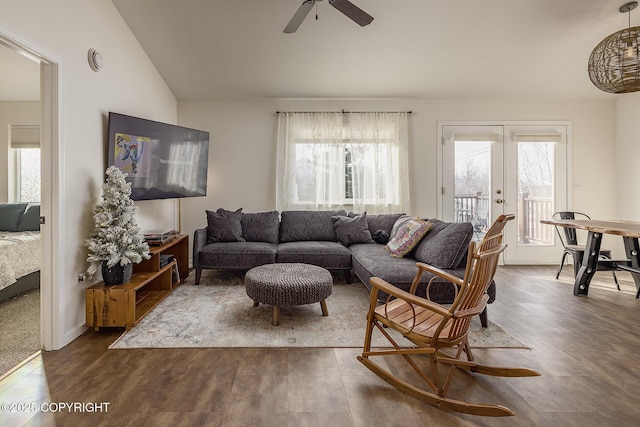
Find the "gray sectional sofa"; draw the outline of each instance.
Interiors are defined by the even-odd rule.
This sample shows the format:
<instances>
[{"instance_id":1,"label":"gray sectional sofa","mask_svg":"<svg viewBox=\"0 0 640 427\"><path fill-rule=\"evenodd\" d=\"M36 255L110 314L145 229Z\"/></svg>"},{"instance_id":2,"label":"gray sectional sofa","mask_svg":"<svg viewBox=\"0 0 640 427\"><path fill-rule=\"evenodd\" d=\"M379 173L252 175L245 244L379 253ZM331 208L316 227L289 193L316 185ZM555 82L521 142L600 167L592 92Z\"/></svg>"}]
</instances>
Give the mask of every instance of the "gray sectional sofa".
<instances>
[{"instance_id":1,"label":"gray sectional sofa","mask_svg":"<svg viewBox=\"0 0 640 427\"><path fill-rule=\"evenodd\" d=\"M401 257L393 257L383 243L375 243L372 237L394 236L398 228L408 217L402 214L358 215L341 210L333 211L294 211L249 213L219 209L215 211L206 211L208 227L195 230L193 245L193 267L196 273L195 283L199 285L202 269L239 269L246 270L264 264L280 262L313 264L331 270L340 270L344 272L347 283L351 283L351 271L368 287L370 277L380 277L408 292L417 270L415 264L419 261L433 265L459 277L464 274L467 247L474 233L470 223L455 224L443 222L437 219L429 219L429 230L409 253ZM453 302L455 291L453 285L439 278L430 286L430 300L444 304ZM425 273L419 283L417 292L423 294L432 275ZM491 303L495 300L495 283L491 283L488 291ZM487 324L486 309L480 317L483 325Z\"/></svg>"}]
</instances>

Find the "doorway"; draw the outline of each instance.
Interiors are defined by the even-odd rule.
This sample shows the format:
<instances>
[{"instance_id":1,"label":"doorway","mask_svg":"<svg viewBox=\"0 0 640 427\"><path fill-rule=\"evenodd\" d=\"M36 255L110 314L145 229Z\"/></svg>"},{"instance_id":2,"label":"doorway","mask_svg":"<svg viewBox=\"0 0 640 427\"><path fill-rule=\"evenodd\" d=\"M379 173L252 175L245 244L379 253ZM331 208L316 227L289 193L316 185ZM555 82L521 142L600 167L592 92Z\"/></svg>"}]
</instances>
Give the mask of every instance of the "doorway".
<instances>
[{"instance_id":1,"label":"doorway","mask_svg":"<svg viewBox=\"0 0 640 427\"><path fill-rule=\"evenodd\" d=\"M440 123L439 128L441 140L441 218L453 222L471 222L474 229L474 240L481 240L487 228L502 213L516 213L516 224L505 229L505 240L509 246L502 260L507 264L544 264L556 262L557 250L548 250L559 245L549 227L540 225L540 219L549 218L557 210L565 209L567 202L567 143L570 131L570 122L537 123L539 122L494 124Z\"/></svg>"},{"instance_id":2,"label":"doorway","mask_svg":"<svg viewBox=\"0 0 640 427\"><path fill-rule=\"evenodd\" d=\"M41 144L41 224L40 317L41 347L46 350L53 350L61 347L61 339L59 329L60 304L57 283L60 283L61 268L54 270L53 265L61 265L64 252L64 242L59 237L60 225L58 219L64 217L63 209L57 201L62 183L59 164L61 148L59 135L60 85L58 71L60 61L36 46L0 27L0 44L19 54L32 59L40 64L40 80L39 84L41 109L40 138Z\"/></svg>"}]
</instances>

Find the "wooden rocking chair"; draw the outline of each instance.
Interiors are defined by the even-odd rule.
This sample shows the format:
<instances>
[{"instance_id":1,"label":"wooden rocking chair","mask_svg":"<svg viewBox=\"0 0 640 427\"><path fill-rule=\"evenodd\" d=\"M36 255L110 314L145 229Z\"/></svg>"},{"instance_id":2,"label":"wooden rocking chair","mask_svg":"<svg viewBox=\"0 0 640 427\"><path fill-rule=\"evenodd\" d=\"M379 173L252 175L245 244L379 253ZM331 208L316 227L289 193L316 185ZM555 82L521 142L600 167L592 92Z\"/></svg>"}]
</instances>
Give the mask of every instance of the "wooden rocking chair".
<instances>
[{"instance_id":1,"label":"wooden rocking chair","mask_svg":"<svg viewBox=\"0 0 640 427\"><path fill-rule=\"evenodd\" d=\"M370 306L367 317L367 326L362 355L357 359L378 376L401 391L428 404L451 411L488 416L502 416L515 415L511 410L501 405L473 403L452 399L446 396L456 368L483 374L508 377L539 376L538 372L525 368L509 368L478 365L474 360L467 338L472 317L482 312L487 304L488 297L486 291L494 276L500 255L507 245L502 242L502 229L515 215L500 215L491 227L482 241L470 243L464 277L460 279L427 264L417 263L418 271L409 292L404 291L376 277L371 278ZM448 280L458 289L454 302L448 308L414 294L424 270ZM419 388L393 375L372 361L371 356L401 355L427 384L432 391ZM381 332L392 345L393 349L371 349L371 340L374 327ZM403 347L395 341L385 328L398 331L413 344ZM430 372L422 371L412 356L427 355L429 359ZM390 295L384 304L378 305L378 292L384 292ZM447 374L444 383L440 376L441 367ZM426 296L430 292L427 286ZM466 360L461 356L466 353Z\"/></svg>"}]
</instances>

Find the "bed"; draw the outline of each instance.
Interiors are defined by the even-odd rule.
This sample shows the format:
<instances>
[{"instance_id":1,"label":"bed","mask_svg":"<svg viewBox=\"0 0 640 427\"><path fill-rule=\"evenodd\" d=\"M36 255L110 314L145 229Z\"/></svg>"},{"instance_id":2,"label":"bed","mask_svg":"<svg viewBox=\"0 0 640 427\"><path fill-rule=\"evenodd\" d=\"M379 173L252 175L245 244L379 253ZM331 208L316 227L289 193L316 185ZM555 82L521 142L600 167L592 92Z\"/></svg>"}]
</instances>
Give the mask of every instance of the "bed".
<instances>
[{"instance_id":1,"label":"bed","mask_svg":"<svg viewBox=\"0 0 640 427\"><path fill-rule=\"evenodd\" d=\"M39 287L40 280L40 242L39 219L40 210L38 204L0 204L0 301L10 298L25 292Z\"/></svg>"}]
</instances>

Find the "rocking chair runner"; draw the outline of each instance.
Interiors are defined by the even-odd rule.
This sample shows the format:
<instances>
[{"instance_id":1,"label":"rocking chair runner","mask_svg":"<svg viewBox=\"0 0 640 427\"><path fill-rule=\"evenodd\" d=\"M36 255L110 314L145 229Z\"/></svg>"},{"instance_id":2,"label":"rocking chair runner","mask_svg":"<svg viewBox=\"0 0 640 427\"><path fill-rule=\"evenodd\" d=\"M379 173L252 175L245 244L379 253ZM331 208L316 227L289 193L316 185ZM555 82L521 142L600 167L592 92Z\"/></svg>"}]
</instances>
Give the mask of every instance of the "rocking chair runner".
<instances>
[{"instance_id":1,"label":"rocking chair runner","mask_svg":"<svg viewBox=\"0 0 640 427\"><path fill-rule=\"evenodd\" d=\"M427 264L417 263L418 270L409 293L375 277L371 279L370 305L367 317L367 326L362 355L357 357L359 361L381 378L401 391L428 404L447 410L485 416L505 416L515 414L509 409L501 405L472 403L445 397L456 368L478 373L497 376L539 376L538 372L525 368L511 368L484 366L475 362L467 338L472 317L482 312L487 304L488 297L486 291L494 276L500 255L507 245L502 242L502 229L515 215L500 215L480 243L470 242L464 278L460 279ZM415 295L415 289L424 271L446 279L458 288L455 300L449 308L428 300L428 287L426 293L427 298ZM400 355L407 361L430 388L432 392L414 386L393 375L372 361L372 356ZM394 349L371 350L371 339L374 327L388 339ZM415 346L401 347L384 328L397 330ZM430 372L423 371L411 356L427 355L430 363ZM377 306L378 291L390 294L385 304ZM448 370L444 383L440 376L440 368ZM467 360L462 359L463 352Z\"/></svg>"}]
</instances>

